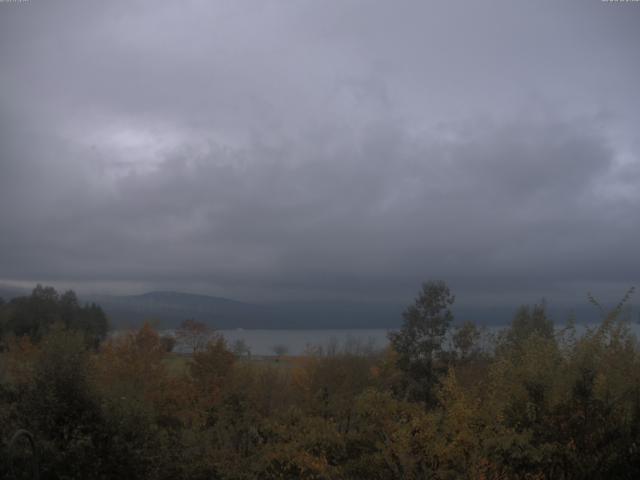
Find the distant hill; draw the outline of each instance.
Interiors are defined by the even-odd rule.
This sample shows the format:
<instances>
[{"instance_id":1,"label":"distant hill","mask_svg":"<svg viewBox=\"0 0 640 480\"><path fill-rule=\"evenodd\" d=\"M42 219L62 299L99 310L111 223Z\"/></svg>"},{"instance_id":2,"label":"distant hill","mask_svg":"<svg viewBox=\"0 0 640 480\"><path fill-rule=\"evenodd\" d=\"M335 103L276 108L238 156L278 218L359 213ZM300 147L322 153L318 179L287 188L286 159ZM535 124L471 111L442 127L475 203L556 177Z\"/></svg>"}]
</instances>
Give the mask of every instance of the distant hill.
<instances>
[{"instance_id":1,"label":"distant hill","mask_svg":"<svg viewBox=\"0 0 640 480\"><path fill-rule=\"evenodd\" d=\"M115 327L135 326L146 320L155 320L160 326L169 328L176 326L185 319L196 319L220 329L243 328L288 328L307 329L330 328L385 328L398 326L401 308L396 305L341 302L312 302L255 304L217 297L177 292L160 291L130 296L90 296L81 300L95 302L102 306Z\"/></svg>"},{"instance_id":2,"label":"distant hill","mask_svg":"<svg viewBox=\"0 0 640 480\"><path fill-rule=\"evenodd\" d=\"M136 326L147 320L154 320L164 327L172 327L177 325L185 319L195 319L219 328L236 328L245 324L256 325L263 314L263 307L228 299L203 295L174 292L158 291L139 295L125 296L91 296L86 299L95 302L102 306L113 324L117 326Z\"/></svg>"},{"instance_id":3,"label":"distant hill","mask_svg":"<svg viewBox=\"0 0 640 480\"><path fill-rule=\"evenodd\" d=\"M144 320L155 320L160 327L173 328L186 319L196 319L219 329L324 329L347 328L398 328L402 322L402 313L406 305L394 303L352 302L287 302L260 304L247 303L225 298L177 292L159 292L128 296L100 296L85 299L101 304L115 328L140 325ZM455 305L453 309L456 323L471 320L480 325L507 325L511 320L518 306L479 307ZM556 324L564 323L572 312L580 323L598 322L598 312L590 305L586 304L574 308L549 306L549 314Z\"/></svg>"},{"instance_id":4,"label":"distant hill","mask_svg":"<svg viewBox=\"0 0 640 480\"><path fill-rule=\"evenodd\" d=\"M137 295L79 295L79 299L82 303L95 302L103 308L114 328L137 327L145 321L153 321L158 327L171 328L176 326L186 319L196 319L219 329L251 328L262 329L387 328L394 328L400 325L402 306L395 304L361 303L357 302L287 302L261 304L248 303L225 298L172 291L155 291ZM15 297L29 295L31 290L0 286L0 298L7 300Z\"/></svg>"},{"instance_id":5,"label":"distant hill","mask_svg":"<svg viewBox=\"0 0 640 480\"><path fill-rule=\"evenodd\" d=\"M16 297L27 295L31 292L31 290L23 289L16 287L8 286L4 285L0 285L0 297L6 301Z\"/></svg>"},{"instance_id":6,"label":"distant hill","mask_svg":"<svg viewBox=\"0 0 640 480\"><path fill-rule=\"evenodd\" d=\"M137 295L80 295L80 302L95 302L104 309L114 328L136 327L148 320L154 321L159 328L173 328L186 319L194 319L208 324L217 329L325 329L348 328L398 328L402 321L402 312L407 305L396 303L356 302L286 302L259 304L248 303L225 298L172 291L156 291ZM518 306L479 307L455 305L453 309L456 323L471 320L480 325L507 325L511 320ZM549 314L556 324L563 324L572 312L579 323L597 322L599 318L596 309L586 303L575 307L561 307L550 305ZM17 296L29 295L30 290L0 285L0 297L7 300ZM637 322L640 318L637 313L631 313L632 319Z\"/></svg>"}]
</instances>

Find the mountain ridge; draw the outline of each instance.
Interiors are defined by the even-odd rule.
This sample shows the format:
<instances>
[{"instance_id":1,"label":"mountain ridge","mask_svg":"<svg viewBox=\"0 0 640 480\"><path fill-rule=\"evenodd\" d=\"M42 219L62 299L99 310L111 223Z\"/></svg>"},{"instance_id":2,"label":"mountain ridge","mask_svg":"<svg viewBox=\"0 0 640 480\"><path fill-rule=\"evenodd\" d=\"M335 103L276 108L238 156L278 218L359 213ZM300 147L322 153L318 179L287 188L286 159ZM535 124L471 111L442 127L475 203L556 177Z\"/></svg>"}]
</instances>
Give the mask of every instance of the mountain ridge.
<instances>
[{"instance_id":1,"label":"mountain ridge","mask_svg":"<svg viewBox=\"0 0 640 480\"><path fill-rule=\"evenodd\" d=\"M266 303L252 303L224 297L170 290L154 290L143 293L129 295L79 294L80 303L96 303L102 307L107 315L113 328L134 328L149 320L160 328L174 328L187 319L193 319L207 324L217 329L308 329L398 328L401 324L403 311L407 304L394 303L346 301L285 301ZM469 319L480 325L507 325L513 317L518 305L482 307L454 305L453 310L457 324ZM549 307L549 314L557 324L563 324L573 312L579 324L598 321L598 315L591 305L584 304L576 307ZM0 285L0 297L7 299L30 294L28 289Z\"/></svg>"}]
</instances>

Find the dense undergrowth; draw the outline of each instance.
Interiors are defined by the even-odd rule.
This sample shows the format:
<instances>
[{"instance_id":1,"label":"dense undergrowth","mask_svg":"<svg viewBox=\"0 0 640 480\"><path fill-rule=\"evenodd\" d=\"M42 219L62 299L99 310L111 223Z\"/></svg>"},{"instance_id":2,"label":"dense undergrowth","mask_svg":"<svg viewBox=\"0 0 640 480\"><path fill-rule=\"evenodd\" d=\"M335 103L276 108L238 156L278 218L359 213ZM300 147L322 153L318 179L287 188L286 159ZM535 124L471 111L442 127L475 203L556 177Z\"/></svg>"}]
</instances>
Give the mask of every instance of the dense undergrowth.
<instances>
[{"instance_id":1,"label":"dense undergrowth","mask_svg":"<svg viewBox=\"0 0 640 480\"><path fill-rule=\"evenodd\" d=\"M0 464L6 471L8 435L20 427L35 434L41 454L41 478L60 479L489 479L583 479L640 478L640 348L619 308L604 316L601 324L579 335L572 325L556 330L541 306L519 309L511 325L489 342L471 323L454 329L451 349L441 345L451 327L448 307L454 299L443 284L426 284L415 304L406 310L404 326L382 353L360 348L316 349L305 356L261 363L238 360L220 336L196 347L184 370L167 368L167 349L157 332L150 326L95 344L93 333L56 320L36 335L4 333L0 369L0 430L4 444L0 449Z\"/></svg>"}]
</instances>

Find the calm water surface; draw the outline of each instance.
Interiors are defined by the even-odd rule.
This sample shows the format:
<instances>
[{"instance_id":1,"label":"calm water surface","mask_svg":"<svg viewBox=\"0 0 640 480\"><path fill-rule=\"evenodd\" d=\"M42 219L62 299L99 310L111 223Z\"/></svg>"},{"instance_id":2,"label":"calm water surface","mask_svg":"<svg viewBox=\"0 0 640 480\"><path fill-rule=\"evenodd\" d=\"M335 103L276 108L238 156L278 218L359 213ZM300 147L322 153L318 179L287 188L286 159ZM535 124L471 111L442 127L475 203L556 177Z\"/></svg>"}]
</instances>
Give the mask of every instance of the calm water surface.
<instances>
[{"instance_id":1,"label":"calm water surface","mask_svg":"<svg viewBox=\"0 0 640 480\"><path fill-rule=\"evenodd\" d=\"M388 343L386 335L389 330L383 329L325 329L321 330L251 329L216 330L223 335L230 347L238 340L244 340L253 355L274 355L274 346L285 346L288 355L301 355L310 347L320 346L324 348L334 345L341 349L346 345L354 345L376 349L383 349ZM173 330L164 330L161 334L172 334ZM176 345L175 351L181 352L180 345Z\"/></svg>"},{"instance_id":2,"label":"calm water surface","mask_svg":"<svg viewBox=\"0 0 640 480\"><path fill-rule=\"evenodd\" d=\"M388 345L387 333L392 329L332 329L310 330L299 330L247 329L232 329L228 330L218 330L226 339L231 348L236 340L242 340L247 344L253 355L274 355L274 347L280 345L286 347L288 355L301 355L310 347L328 347L332 345L342 348L346 345L357 345L370 348L379 349L384 349ZM496 334L505 326L492 326L485 329L489 336ZM629 325L636 336L640 336L640 325L633 323ZM576 328L579 335L586 330L587 326L577 324ZM165 330L162 334L171 334L172 330ZM176 351L180 351L181 347L177 346Z\"/></svg>"}]
</instances>

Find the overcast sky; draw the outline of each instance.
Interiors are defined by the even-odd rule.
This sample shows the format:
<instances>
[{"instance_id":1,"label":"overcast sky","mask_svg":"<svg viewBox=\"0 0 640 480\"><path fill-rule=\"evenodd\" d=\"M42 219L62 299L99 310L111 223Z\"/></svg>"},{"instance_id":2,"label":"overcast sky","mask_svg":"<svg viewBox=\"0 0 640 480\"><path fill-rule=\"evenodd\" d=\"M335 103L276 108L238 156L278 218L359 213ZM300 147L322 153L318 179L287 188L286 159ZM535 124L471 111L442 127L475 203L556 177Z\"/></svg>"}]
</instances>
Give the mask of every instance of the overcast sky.
<instances>
[{"instance_id":1,"label":"overcast sky","mask_svg":"<svg viewBox=\"0 0 640 480\"><path fill-rule=\"evenodd\" d=\"M179 1L33 1L0 5L0 284L44 282L85 291L138 292L153 289L175 289L251 300L306 299L396 300L413 297L424 279L445 279L466 302L494 303L583 297L588 289L603 296L621 296L640 276L640 3L584 1Z\"/></svg>"}]
</instances>

